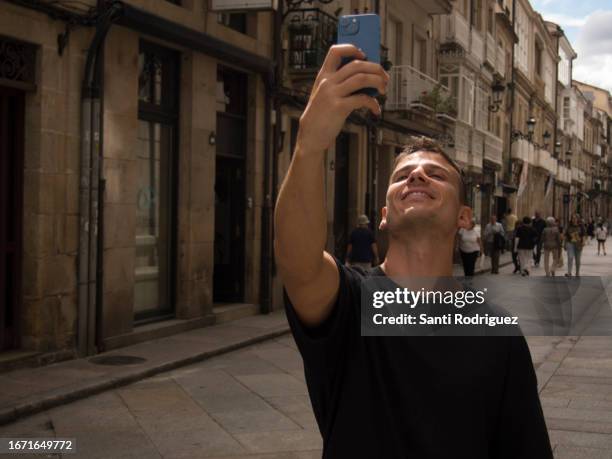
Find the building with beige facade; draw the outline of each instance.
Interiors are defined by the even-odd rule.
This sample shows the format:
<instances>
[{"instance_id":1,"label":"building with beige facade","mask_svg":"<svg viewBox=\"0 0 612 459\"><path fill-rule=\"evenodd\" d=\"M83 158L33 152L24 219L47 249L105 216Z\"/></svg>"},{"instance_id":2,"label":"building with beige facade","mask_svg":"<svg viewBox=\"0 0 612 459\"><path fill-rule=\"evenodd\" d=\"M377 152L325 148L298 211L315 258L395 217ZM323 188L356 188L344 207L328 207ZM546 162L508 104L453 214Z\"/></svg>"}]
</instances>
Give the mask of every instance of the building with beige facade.
<instances>
[{"instance_id":1,"label":"building with beige facade","mask_svg":"<svg viewBox=\"0 0 612 459\"><path fill-rule=\"evenodd\" d=\"M380 14L382 62L392 76L378 121L365 112L353 112L325 159L328 235L327 250L343 260L350 232L361 213L369 216L373 230L378 227L392 164L409 136L424 135L439 140L467 173L468 199L480 224L512 207L520 217L540 210L543 214L568 215L588 195L590 212L610 215L609 176L611 99L571 81L571 62L576 56L561 30L543 21L526 0L330 0L309 2L257 1L258 8L226 10L224 0L101 0L63 1L9 0L0 4L0 218L8 223L0 229L0 291L5 292L0 309L0 355L4 361L49 361L92 354L172 333L282 308L282 286L273 262L273 205L295 148L300 117L323 59L336 39L338 17L345 14L372 12ZM376 233L382 256L386 250L385 234Z\"/></svg>"}]
</instances>

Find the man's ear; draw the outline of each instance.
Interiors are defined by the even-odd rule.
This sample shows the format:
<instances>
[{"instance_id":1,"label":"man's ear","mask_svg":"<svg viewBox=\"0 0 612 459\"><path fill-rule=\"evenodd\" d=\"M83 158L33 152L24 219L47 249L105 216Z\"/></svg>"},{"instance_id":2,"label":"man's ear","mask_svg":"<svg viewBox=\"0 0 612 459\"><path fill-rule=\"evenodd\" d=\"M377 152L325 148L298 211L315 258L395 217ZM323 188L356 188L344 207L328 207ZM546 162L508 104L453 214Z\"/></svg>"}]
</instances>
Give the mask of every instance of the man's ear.
<instances>
[{"instance_id":1,"label":"man's ear","mask_svg":"<svg viewBox=\"0 0 612 459\"><path fill-rule=\"evenodd\" d=\"M462 228L466 229L470 227L473 216L473 212L472 208L468 206L462 205L459 212L457 224L458 228Z\"/></svg>"},{"instance_id":2,"label":"man's ear","mask_svg":"<svg viewBox=\"0 0 612 459\"><path fill-rule=\"evenodd\" d=\"M387 213L387 208L385 205L381 210L381 221L379 225L379 230L383 231L386 229L387 223L386 217Z\"/></svg>"}]
</instances>

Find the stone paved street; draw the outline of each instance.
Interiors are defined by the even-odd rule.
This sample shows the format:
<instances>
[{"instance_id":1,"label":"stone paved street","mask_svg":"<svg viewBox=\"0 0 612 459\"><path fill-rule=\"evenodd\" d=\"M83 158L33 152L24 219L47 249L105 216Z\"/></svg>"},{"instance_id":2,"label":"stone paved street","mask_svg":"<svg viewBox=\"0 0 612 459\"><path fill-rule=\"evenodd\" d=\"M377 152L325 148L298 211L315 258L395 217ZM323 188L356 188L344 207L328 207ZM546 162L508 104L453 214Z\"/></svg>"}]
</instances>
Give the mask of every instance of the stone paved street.
<instances>
[{"instance_id":1,"label":"stone paved street","mask_svg":"<svg viewBox=\"0 0 612 459\"><path fill-rule=\"evenodd\" d=\"M313 459L321 456L321 440L308 399L301 360L291 335L281 337L75 402L40 413L0 428L0 437L76 437L78 454L65 457L82 458L138 458ZM558 338L538 337L528 339L537 371L543 405L557 459L612 458L612 337ZM592 243L585 248L582 275L612 275L612 255L597 257ZM511 275L512 267L504 267L498 279ZM535 276L544 271L540 268L532 271Z\"/></svg>"}]
</instances>

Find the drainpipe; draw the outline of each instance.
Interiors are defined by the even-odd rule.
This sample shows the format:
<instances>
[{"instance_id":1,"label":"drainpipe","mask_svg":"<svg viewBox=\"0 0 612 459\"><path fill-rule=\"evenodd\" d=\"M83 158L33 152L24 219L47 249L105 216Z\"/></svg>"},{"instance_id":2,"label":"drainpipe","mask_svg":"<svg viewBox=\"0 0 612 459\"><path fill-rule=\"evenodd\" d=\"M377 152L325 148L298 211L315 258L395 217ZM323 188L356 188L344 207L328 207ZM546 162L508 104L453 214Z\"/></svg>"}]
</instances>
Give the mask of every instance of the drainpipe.
<instances>
[{"instance_id":1,"label":"drainpipe","mask_svg":"<svg viewBox=\"0 0 612 459\"><path fill-rule=\"evenodd\" d=\"M275 15L274 30L274 59L275 61L273 95L274 109L276 114L273 146L272 169L272 210L276 204L278 189L278 160L284 146L282 136L286 134L282 128L282 102L279 93L283 83L284 62L283 58L282 37L282 28L284 12L284 2L280 1ZM271 270L270 273L271 277L276 276L276 268L273 253L274 230L273 219L273 212L271 212L270 219L271 230L270 245Z\"/></svg>"},{"instance_id":2,"label":"drainpipe","mask_svg":"<svg viewBox=\"0 0 612 459\"><path fill-rule=\"evenodd\" d=\"M508 138L508 170L509 178L508 183L511 183L512 175L512 138L514 117L515 95L515 51L516 43L512 43L511 64L511 91L510 114ZM512 22L512 26L515 37L516 35L516 0L513 0ZM518 206L518 195L517 200L515 208Z\"/></svg>"},{"instance_id":3,"label":"drainpipe","mask_svg":"<svg viewBox=\"0 0 612 459\"><path fill-rule=\"evenodd\" d=\"M553 152L555 152L558 136L557 132L558 128L558 109L559 111L558 102L558 76L559 62L560 36L561 31L559 26L557 26L556 43L556 54L557 58L555 80L555 102L554 100L555 114L554 130L553 141ZM556 207L557 195L556 179L553 178L553 209L552 207L553 217L556 213Z\"/></svg>"},{"instance_id":4,"label":"drainpipe","mask_svg":"<svg viewBox=\"0 0 612 459\"><path fill-rule=\"evenodd\" d=\"M101 299L101 284L97 278L99 271L98 251L100 244L98 229L99 224L98 215L100 196L99 190L101 143L101 85L102 61L101 50L107 33L112 23L121 13L121 4L117 2L111 4L96 26L95 33L87 53L81 98L81 143L79 193L79 244L77 277L78 281L78 304L77 349L78 355L82 357L96 352L96 326L96 317L101 315L97 301Z\"/></svg>"},{"instance_id":5,"label":"drainpipe","mask_svg":"<svg viewBox=\"0 0 612 459\"><path fill-rule=\"evenodd\" d=\"M265 314L271 312L271 218L272 198L270 186L271 181L270 178L271 172L270 168L271 160L270 156L271 136L270 132L271 128L271 82L268 77L265 82L265 102L264 115L265 119L264 126L264 170L263 197L261 230L261 276L260 280L261 296L261 312Z\"/></svg>"},{"instance_id":6,"label":"drainpipe","mask_svg":"<svg viewBox=\"0 0 612 459\"><path fill-rule=\"evenodd\" d=\"M272 219L273 215L272 209L274 205L276 193L276 177L279 136L281 118L280 105L275 97L274 104L276 116L275 121L274 132L271 134L272 99L275 95L275 88L279 81L279 55L282 51L280 43L280 29L282 22L282 2L279 2L279 6L274 15L274 26L273 30L275 63L274 72L268 72L265 76L264 139L264 166L263 201L261 227L261 256L260 301L261 313L266 314L272 312L272 297L273 227Z\"/></svg>"}]
</instances>

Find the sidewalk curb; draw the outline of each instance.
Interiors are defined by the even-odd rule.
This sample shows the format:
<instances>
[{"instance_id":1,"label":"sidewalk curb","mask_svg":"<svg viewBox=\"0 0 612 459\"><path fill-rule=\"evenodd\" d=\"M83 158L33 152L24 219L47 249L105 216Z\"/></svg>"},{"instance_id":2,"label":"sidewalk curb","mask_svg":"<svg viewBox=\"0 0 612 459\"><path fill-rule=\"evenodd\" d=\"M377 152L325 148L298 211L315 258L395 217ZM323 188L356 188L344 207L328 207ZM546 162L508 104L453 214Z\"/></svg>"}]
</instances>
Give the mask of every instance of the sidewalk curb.
<instances>
[{"instance_id":1,"label":"sidewalk curb","mask_svg":"<svg viewBox=\"0 0 612 459\"><path fill-rule=\"evenodd\" d=\"M66 404L112 389L127 385L158 374L195 363L258 343L282 336L290 332L289 325L276 330L233 344L172 361L163 363L144 369L137 369L132 373L117 377L108 377L103 380L90 383L69 385L49 392L40 397L32 397L32 401L25 401L18 405L0 410L0 425L8 424L21 418L33 415L52 408Z\"/></svg>"}]
</instances>

